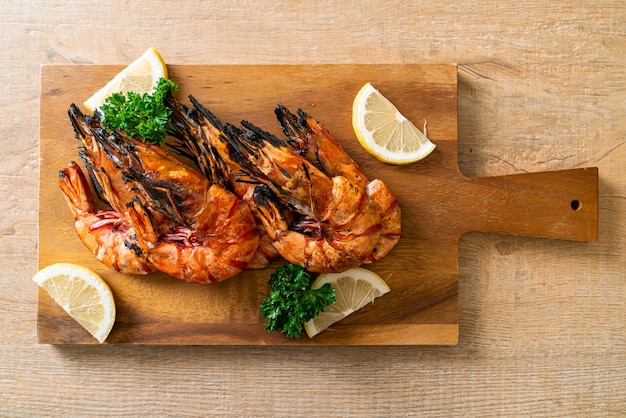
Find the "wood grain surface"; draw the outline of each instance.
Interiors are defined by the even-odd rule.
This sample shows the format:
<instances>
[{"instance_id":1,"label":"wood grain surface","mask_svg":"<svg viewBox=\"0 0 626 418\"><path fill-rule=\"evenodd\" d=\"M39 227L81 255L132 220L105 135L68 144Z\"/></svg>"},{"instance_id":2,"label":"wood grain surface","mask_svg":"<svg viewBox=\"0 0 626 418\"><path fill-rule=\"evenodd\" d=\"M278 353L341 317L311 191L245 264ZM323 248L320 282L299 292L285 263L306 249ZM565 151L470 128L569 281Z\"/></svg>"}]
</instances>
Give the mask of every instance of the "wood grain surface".
<instances>
[{"instance_id":1,"label":"wood grain surface","mask_svg":"<svg viewBox=\"0 0 626 418\"><path fill-rule=\"evenodd\" d=\"M0 38L5 48L0 56L0 124L2 147L0 170L0 251L3 260L0 299L0 416L298 416L477 416L616 417L626 416L626 241L626 176L624 170L626 127L626 10L621 0L555 1L436 1L309 2L280 1L148 2L52 3L8 0L1 5ZM102 345L49 345L37 343L37 289L30 279L37 269L38 231L40 64L127 64L151 45L159 49L169 64L458 64L458 167L469 178L599 167L598 242L581 242L473 232L463 235L458 246L458 345L445 347L241 347Z\"/></svg>"}]
</instances>

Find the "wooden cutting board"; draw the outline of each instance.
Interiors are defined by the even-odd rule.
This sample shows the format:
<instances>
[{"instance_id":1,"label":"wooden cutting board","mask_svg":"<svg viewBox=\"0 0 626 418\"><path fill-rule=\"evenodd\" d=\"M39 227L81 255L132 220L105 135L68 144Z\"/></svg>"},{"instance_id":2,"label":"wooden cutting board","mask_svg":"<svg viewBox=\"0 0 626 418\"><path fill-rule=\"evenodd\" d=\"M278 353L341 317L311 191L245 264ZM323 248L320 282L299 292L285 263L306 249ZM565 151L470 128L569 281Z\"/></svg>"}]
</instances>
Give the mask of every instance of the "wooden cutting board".
<instances>
[{"instance_id":1,"label":"wooden cutting board","mask_svg":"<svg viewBox=\"0 0 626 418\"><path fill-rule=\"evenodd\" d=\"M170 77L181 86L178 97L185 102L188 94L192 94L226 122L237 123L244 118L271 132L280 133L272 111L279 101L294 111L299 106L326 125L370 178L381 178L396 195L402 209L402 238L396 248L383 260L368 267L386 279L391 292L312 339L289 340L279 333L266 333L259 312L259 303L269 292L267 281L276 264L264 270L249 271L218 285L201 285L185 283L159 274L142 277L121 275L103 266L84 248L73 229L71 217L58 187L58 170L77 158L78 143L66 114L70 103L81 103L120 70L120 66L51 65L41 68L41 140L39 268L58 262L80 263L100 273L111 284L117 304L117 321L106 343L239 345L328 344L390 345L409 344L455 345L458 340L458 240L466 232L479 231L585 241L597 240L598 210L598 171L593 168L482 178L465 178L457 167L457 68L453 65L237 65L169 66ZM428 121L428 135L438 147L428 158L412 165L392 166L379 162L361 149L351 128L351 102L362 85L369 81L420 127L423 119ZM38 342L54 344L97 343L40 289L38 301Z\"/></svg>"}]
</instances>

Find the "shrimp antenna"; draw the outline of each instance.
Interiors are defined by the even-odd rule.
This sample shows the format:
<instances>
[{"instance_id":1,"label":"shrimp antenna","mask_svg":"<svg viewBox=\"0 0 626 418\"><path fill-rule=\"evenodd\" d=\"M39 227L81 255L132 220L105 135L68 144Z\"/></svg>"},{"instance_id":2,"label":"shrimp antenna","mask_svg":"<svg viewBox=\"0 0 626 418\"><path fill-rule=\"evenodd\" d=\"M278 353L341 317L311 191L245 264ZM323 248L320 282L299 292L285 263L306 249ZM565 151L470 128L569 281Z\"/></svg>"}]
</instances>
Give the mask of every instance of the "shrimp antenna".
<instances>
[{"instance_id":1,"label":"shrimp antenna","mask_svg":"<svg viewBox=\"0 0 626 418\"><path fill-rule=\"evenodd\" d=\"M199 102L196 98L189 94L189 99L197 111L201 114L214 126L220 130L224 130L224 125L216 115L210 111Z\"/></svg>"}]
</instances>

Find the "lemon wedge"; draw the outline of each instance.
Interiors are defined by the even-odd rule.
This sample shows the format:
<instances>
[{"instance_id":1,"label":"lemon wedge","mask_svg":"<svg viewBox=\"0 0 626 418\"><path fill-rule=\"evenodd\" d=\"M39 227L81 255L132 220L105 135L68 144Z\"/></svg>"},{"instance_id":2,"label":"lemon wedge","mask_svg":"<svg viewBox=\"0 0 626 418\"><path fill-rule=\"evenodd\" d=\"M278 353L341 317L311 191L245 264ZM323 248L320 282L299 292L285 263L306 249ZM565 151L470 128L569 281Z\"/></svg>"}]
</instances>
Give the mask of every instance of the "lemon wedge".
<instances>
[{"instance_id":1,"label":"lemon wedge","mask_svg":"<svg viewBox=\"0 0 626 418\"><path fill-rule=\"evenodd\" d=\"M33 281L48 292L55 302L59 305L94 337L101 343L107 338L115 322L116 312L114 300L110 287L99 275L89 269L78 265L67 263L56 263L41 270L34 275Z\"/></svg>"},{"instance_id":2,"label":"lemon wedge","mask_svg":"<svg viewBox=\"0 0 626 418\"><path fill-rule=\"evenodd\" d=\"M311 338L326 329L330 326L372 302L377 298L389 292L390 288L380 276L373 272L364 268L356 267L341 273L324 273L319 275L312 284L311 288L318 289L328 282L335 290L336 303L326 306L325 310L303 325L307 334Z\"/></svg>"},{"instance_id":3,"label":"lemon wedge","mask_svg":"<svg viewBox=\"0 0 626 418\"><path fill-rule=\"evenodd\" d=\"M352 117L353 128L360 143L369 153L381 161L393 164L406 164L418 161L426 157L434 150L435 146L420 130L415 127L411 121L401 114L393 104L369 83L366 83L357 94L353 102Z\"/></svg>"},{"instance_id":4,"label":"lemon wedge","mask_svg":"<svg viewBox=\"0 0 626 418\"><path fill-rule=\"evenodd\" d=\"M149 49L119 73L104 86L83 103L85 107L88 111L93 113L102 106L107 98L118 91L125 94L131 91L141 95L145 93L151 93L158 82L159 78L168 78L167 67L160 53L154 47Z\"/></svg>"}]
</instances>

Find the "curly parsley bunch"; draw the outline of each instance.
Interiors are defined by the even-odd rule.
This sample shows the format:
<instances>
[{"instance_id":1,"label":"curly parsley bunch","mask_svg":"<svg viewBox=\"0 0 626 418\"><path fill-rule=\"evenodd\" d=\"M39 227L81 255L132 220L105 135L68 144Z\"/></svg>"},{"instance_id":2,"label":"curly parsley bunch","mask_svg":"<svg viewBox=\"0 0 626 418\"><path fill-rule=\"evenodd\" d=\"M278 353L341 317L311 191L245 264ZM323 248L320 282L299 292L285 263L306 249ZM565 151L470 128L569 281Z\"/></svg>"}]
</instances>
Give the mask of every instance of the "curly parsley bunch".
<instances>
[{"instance_id":1,"label":"curly parsley bunch","mask_svg":"<svg viewBox=\"0 0 626 418\"><path fill-rule=\"evenodd\" d=\"M171 120L171 110L165 105L164 98L178 90L178 85L168 79L160 78L156 86L150 94L146 93L142 95L134 92L128 92L126 96L120 92L114 93L106 99L104 104L99 108L104 126L109 126L122 131L132 137L138 137L144 141L148 141L157 144L165 141L167 130Z\"/></svg>"},{"instance_id":2,"label":"curly parsley bunch","mask_svg":"<svg viewBox=\"0 0 626 418\"><path fill-rule=\"evenodd\" d=\"M311 279L304 267L285 262L282 267L278 268L270 277L269 283L272 288L271 293L261 302L260 309L261 315L268 320L265 326L266 331L283 331L288 338L300 338L304 329L304 324L324 310L326 306L335 303L335 289L328 283L317 289L311 289Z\"/></svg>"}]
</instances>

